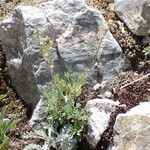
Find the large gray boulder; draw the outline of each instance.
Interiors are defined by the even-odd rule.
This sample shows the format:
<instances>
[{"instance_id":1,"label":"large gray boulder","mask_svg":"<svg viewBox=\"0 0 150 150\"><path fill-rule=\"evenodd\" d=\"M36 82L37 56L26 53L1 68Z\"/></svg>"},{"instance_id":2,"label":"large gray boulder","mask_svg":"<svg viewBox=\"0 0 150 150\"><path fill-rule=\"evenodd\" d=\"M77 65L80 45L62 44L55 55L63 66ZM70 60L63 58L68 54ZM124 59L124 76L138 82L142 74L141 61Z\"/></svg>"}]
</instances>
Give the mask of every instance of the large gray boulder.
<instances>
[{"instance_id":1,"label":"large gray boulder","mask_svg":"<svg viewBox=\"0 0 150 150\"><path fill-rule=\"evenodd\" d=\"M89 70L88 84L93 85L101 81L106 89L113 77L117 75L118 71L124 68L128 65L123 57L121 48L109 31L106 31L107 25L102 15L97 11L87 6L84 1L78 0L53 0L42 4L38 7L28 6L20 6L15 9L10 19L4 20L0 23L0 32L3 49L6 53L8 70L12 80L12 85L20 98L30 105L33 110L41 98L42 92L44 87L51 82L51 77L48 65L42 57L39 44L41 39L47 36L55 40L55 43L52 50L52 54L49 59L53 61L54 68L53 70L54 74L58 73L61 75L66 71L79 73L84 71L87 67ZM98 31L100 35L104 35L101 45L102 47L97 51L95 47L96 43L96 38ZM33 33L38 29L42 31L41 37L37 38Z\"/></svg>"},{"instance_id":2,"label":"large gray boulder","mask_svg":"<svg viewBox=\"0 0 150 150\"><path fill-rule=\"evenodd\" d=\"M117 105L118 107L119 103L120 102L114 102L113 100L107 99L94 99L87 102L87 106L89 109L91 113L91 115L88 122L88 127L87 140L89 144L92 149L95 149L105 130L107 129L109 122L111 114L111 113L115 111Z\"/></svg>"},{"instance_id":3,"label":"large gray boulder","mask_svg":"<svg viewBox=\"0 0 150 150\"><path fill-rule=\"evenodd\" d=\"M149 110L150 106L150 102L144 102L139 105L133 108L125 114L119 114L117 117L114 127L114 144L110 146L108 150L146 150L150 150L150 112Z\"/></svg>"},{"instance_id":4,"label":"large gray boulder","mask_svg":"<svg viewBox=\"0 0 150 150\"><path fill-rule=\"evenodd\" d=\"M115 3L115 11L119 18L128 26L129 30L135 34L135 35L142 36L146 36L150 35L150 0L116 0Z\"/></svg>"}]
</instances>

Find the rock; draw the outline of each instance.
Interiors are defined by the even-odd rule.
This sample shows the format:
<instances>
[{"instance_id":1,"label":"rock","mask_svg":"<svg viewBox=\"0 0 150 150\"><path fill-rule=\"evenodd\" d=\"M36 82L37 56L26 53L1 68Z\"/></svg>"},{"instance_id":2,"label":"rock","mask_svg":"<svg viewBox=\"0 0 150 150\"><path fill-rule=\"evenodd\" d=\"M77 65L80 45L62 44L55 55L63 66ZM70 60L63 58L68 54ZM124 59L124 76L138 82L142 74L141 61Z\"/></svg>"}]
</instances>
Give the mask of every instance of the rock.
<instances>
[{"instance_id":1,"label":"rock","mask_svg":"<svg viewBox=\"0 0 150 150\"><path fill-rule=\"evenodd\" d=\"M31 108L32 110L36 105L37 103L40 99L40 93L38 87L38 81L36 81L36 77L35 75L36 73L39 69L43 62L42 58L40 55L39 50L35 48L37 45L36 39L33 34L33 28L37 28L41 26L46 24L46 19L41 11L37 8L29 6L23 7L17 7L12 16L12 18L5 20L0 24L0 29L2 32L2 44L4 52L6 53L7 63L8 70L12 80L12 85L20 98L26 102ZM42 73L42 78L44 79L46 78Z\"/></svg>"},{"instance_id":2,"label":"rock","mask_svg":"<svg viewBox=\"0 0 150 150\"><path fill-rule=\"evenodd\" d=\"M150 47L150 37L148 36L144 38L143 37L142 44L145 45L149 45Z\"/></svg>"},{"instance_id":3,"label":"rock","mask_svg":"<svg viewBox=\"0 0 150 150\"><path fill-rule=\"evenodd\" d=\"M3 49L6 54L8 71L12 80L12 85L18 96L30 106L32 110L35 108L41 97L43 89L51 82L51 76L48 65L42 56L41 53L39 44L41 39L47 36L55 40L50 58L52 60L54 68L54 74L59 73L61 76L66 71L79 73L83 72L86 68L90 69L88 79L89 85L94 85L99 82L102 82L106 89L113 77L117 75L118 71L124 68L128 65L125 58L122 57L122 51L119 45L109 31L103 32L107 28L107 24L101 14L97 11L87 6L84 1L76 0L53 0L42 4L37 7L29 6L18 6L14 11L10 19L4 20L0 23L1 38ZM95 48L96 42L96 36L99 30L100 35L104 35L102 42L102 47L98 52ZM41 30L41 35L38 39L34 33L37 29Z\"/></svg>"},{"instance_id":4,"label":"rock","mask_svg":"<svg viewBox=\"0 0 150 150\"><path fill-rule=\"evenodd\" d=\"M150 0L131 0L116 0L115 3L115 11L119 18L128 26L129 30L135 34L135 35L142 36L146 36L150 35L150 4Z\"/></svg>"},{"instance_id":5,"label":"rock","mask_svg":"<svg viewBox=\"0 0 150 150\"><path fill-rule=\"evenodd\" d=\"M113 92L107 91L103 94L105 96L103 97L110 98L111 98L113 94L111 93Z\"/></svg>"},{"instance_id":6,"label":"rock","mask_svg":"<svg viewBox=\"0 0 150 150\"><path fill-rule=\"evenodd\" d=\"M114 144L109 147L108 150L149 150L150 148L150 112L149 110L150 106L150 102L144 102L139 105L133 108L125 114L119 114L117 117L114 127Z\"/></svg>"},{"instance_id":7,"label":"rock","mask_svg":"<svg viewBox=\"0 0 150 150\"><path fill-rule=\"evenodd\" d=\"M101 87L102 89L102 85L98 83L97 84L93 86L93 88L95 91L100 89Z\"/></svg>"},{"instance_id":8,"label":"rock","mask_svg":"<svg viewBox=\"0 0 150 150\"><path fill-rule=\"evenodd\" d=\"M41 122L41 118L43 118L43 116L44 116L46 112L45 111L45 106L46 108L45 104L46 106L44 99L43 101L42 97L36 106L34 110L31 118L29 122L30 126L32 127L36 124L37 120L39 122Z\"/></svg>"},{"instance_id":9,"label":"rock","mask_svg":"<svg viewBox=\"0 0 150 150\"><path fill-rule=\"evenodd\" d=\"M94 99L89 101L88 100L87 106L90 110L91 114L92 113L89 119L88 126L88 128L87 141L92 149L95 149L104 131L107 129L111 113L115 110L116 107L119 103L109 99Z\"/></svg>"}]
</instances>

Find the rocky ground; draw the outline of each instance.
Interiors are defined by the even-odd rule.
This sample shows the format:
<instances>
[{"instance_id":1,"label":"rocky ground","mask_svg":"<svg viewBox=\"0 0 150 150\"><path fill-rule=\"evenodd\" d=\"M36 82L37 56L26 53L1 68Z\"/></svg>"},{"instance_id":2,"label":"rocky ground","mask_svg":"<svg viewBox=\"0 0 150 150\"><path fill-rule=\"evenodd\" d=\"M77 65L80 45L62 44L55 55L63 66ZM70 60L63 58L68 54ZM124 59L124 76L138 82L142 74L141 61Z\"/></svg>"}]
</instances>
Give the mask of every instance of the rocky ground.
<instances>
[{"instance_id":1,"label":"rocky ground","mask_svg":"<svg viewBox=\"0 0 150 150\"><path fill-rule=\"evenodd\" d=\"M16 148L22 146L18 144L18 139L20 139L22 134L28 129L27 124L27 110L24 104L18 99L16 95L13 91L10 84L10 81L7 75L3 72L0 76L0 94L4 94L7 96L2 100L0 102L0 110L4 107L8 108L7 109L5 116L6 118L11 119L20 119L20 120L14 128L10 131L9 136L11 139L10 149L14 149L16 146ZM12 147L14 148L11 148Z\"/></svg>"},{"instance_id":2,"label":"rocky ground","mask_svg":"<svg viewBox=\"0 0 150 150\"><path fill-rule=\"evenodd\" d=\"M21 5L36 5L42 2L48 1L46 0L2 0L0 3L0 20L2 20L4 18L9 17L16 6Z\"/></svg>"},{"instance_id":3,"label":"rocky ground","mask_svg":"<svg viewBox=\"0 0 150 150\"><path fill-rule=\"evenodd\" d=\"M116 91L113 91L113 99L118 99L122 103L126 102L128 109L138 104L140 100L150 95L146 90L149 86L149 80L147 77L146 79L136 83L131 86L129 86L123 91L117 88L123 86L125 80L127 83L132 82L150 71L149 64L150 66L149 58L145 56L142 51L146 45L144 45L142 37L138 37L132 34L128 29L123 22L121 22L114 12L110 2L103 0L93 0L93 4L89 4L101 11L107 21L111 23L110 30L111 32L122 48L126 56L131 60L132 68L130 72L123 73L113 80L111 87L112 90L116 89ZM5 94L8 96L2 101L0 101L0 110L3 106L7 106L7 110L6 117L10 119L13 118L20 118L21 120L9 134L9 136L11 139L10 146L10 150L16 149L21 150L25 144L30 143L30 141L23 141L20 136L26 131L30 130L27 122L29 118L28 117L28 110L26 106L17 98L16 93L12 91L10 80L7 74L7 71L5 67L5 59L4 55L2 51L0 51L0 59L2 69L0 73L0 94ZM29 4L34 5L44 1L42 0L2 0L0 3L0 20L4 19L10 15L15 7L20 4ZM112 139L111 135L112 133L113 120L110 120L110 125L104 134L103 137L99 143L98 147L102 147L101 149L105 150L105 146L109 140L110 143ZM83 102L85 98L95 98L100 96L100 92L95 92L90 89L84 89L82 94L79 100ZM121 109L123 108L118 108L112 115L112 119L116 117L117 114L127 110ZM130 93L134 92L134 96ZM142 75L138 75L138 73ZM96 150L100 150L99 148ZM37 142L39 141L34 141Z\"/></svg>"}]
</instances>

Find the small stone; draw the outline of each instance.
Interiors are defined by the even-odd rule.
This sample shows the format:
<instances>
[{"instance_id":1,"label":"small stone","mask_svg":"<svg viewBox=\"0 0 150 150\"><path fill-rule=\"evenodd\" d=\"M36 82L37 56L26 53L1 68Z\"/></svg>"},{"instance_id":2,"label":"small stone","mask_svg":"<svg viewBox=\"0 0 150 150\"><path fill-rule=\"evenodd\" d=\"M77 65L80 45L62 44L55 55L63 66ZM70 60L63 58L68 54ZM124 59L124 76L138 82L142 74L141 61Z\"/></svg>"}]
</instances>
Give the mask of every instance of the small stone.
<instances>
[{"instance_id":1,"label":"small stone","mask_svg":"<svg viewBox=\"0 0 150 150\"><path fill-rule=\"evenodd\" d=\"M96 91L97 90L101 88L101 84L97 83L98 84L94 85L93 89Z\"/></svg>"},{"instance_id":2,"label":"small stone","mask_svg":"<svg viewBox=\"0 0 150 150\"><path fill-rule=\"evenodd\" d=\"M112 93L110 91L106 91L104 94L104 97L109 98L113 97L112 96Z\"/></svg>"}]
</instances>

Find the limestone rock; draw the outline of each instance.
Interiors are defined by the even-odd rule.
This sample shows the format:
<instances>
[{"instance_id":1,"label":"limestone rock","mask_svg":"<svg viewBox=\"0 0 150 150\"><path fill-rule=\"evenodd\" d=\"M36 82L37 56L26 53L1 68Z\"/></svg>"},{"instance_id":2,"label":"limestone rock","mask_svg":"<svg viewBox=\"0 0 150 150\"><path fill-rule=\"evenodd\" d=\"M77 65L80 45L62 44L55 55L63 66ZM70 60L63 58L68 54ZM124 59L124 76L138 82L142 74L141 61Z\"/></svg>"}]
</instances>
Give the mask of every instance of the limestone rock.
<instances>
[{"instance_id":1,"label":"limestone rock","mask_svg":"<svg viewBox=\"0 0 150 150\"><path fill-rule=\"evenodd\" d=\"M139 105L133 108L125 114L119 114L117 117L114 127L114 144L110 146L108 150L149 150L150 148L150 112L149 110L150 106L150 102L144 102Z\"/></svg>"},{"instance_id":2,"label":"limestone rock","mask_svg":"<svg viewBox=\"0 0 150 150\"><path fill-rule=\"evenodd\" d=\"M100 81L107 88L110 82L115 75L117 75L118 71L124 68L128 65L126 61L123 57L121 48L108 30L105 34L104 29L107 29L107 24L101 14L97 11L87 6L84 1L78 0L53 0L42 4L37 7L29 6L18 6L14 11L10 19L5 20L0 23L0 31L3 49L6 53L8 70L12 80L12 85L20 98L26 102L31 108L33 110L41 98L42 92L46 85L51 82L51 77L48 65L42 56L41 53L39 44L41 39L47 36L55 40L52 50L52 55L48 58L52 60L54 67L54 74L58 73L61 75L66 71L79 73L84 71L86 67L90 70L88 78L89 85L94 85ZM98 51L95 49L97 32L104 36L101 44L102 48ZM40 38L37 38L34 33L38 28L42 33ZM58 49L55 47L58 46Z\"/></svg>"},{"instance_id":3,"label":"limestone rock","mask_svg":"<svg viewBox=\"0 0 150 150\"><path fill-rule=\"evenodd\" d=\"M89 101L88 100L87 106L90 110L91 114L92 113L89 119L88 125L88 129L87 140L90 145L92 149L95 149L103 133L106 129L108 125L111 113L115 110L116 107L119 103L109 99L94 99Z\"/></svg>"},{"instance_id":4,"label":"limestone rock","mask_svg":"<svg viewBox=\"0 0 150 150\"><path fill-rule=\"evenodd\" d=\"M150 35L150 0L116 0L115 3L115 11L120 19L127 25L131 32L132 32L136 35L141 36L145 36Z\"/></svg>"}]
</instances>

